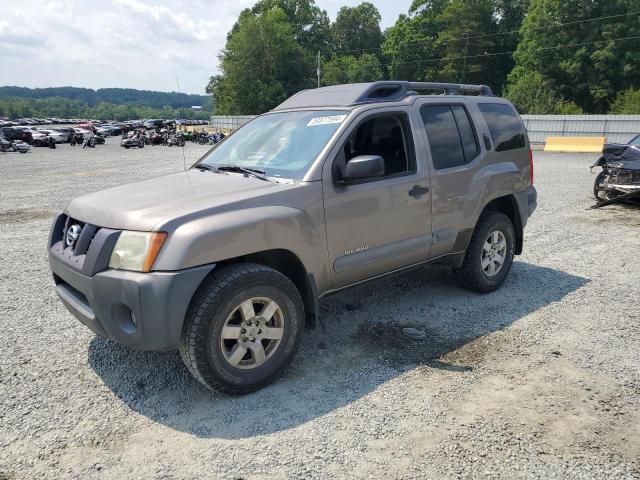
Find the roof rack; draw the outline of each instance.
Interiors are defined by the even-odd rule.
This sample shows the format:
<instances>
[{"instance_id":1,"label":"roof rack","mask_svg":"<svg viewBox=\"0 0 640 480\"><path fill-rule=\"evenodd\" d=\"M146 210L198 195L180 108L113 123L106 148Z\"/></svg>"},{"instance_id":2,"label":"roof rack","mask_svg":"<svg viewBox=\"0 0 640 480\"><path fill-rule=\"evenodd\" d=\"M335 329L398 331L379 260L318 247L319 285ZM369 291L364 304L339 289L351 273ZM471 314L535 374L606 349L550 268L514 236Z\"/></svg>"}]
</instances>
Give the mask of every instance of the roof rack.
<instances>
[{"instance_id":1,"label":"roof rack","mask_svg":"<svg viewBox=\"0 0 640 480\"><path fill-rule=\"evenodd\" d=\"M386 102L399 101L408 96L417 94L417 91L438 91L446 95L454 95L467 93L484 96L493 96L491 89L485 85L474 85L428 82L388 81L377 81L379 82L338 85L300 91L276 107L274 111L290 109L312 107L344 107L376 102Z\"/></svg>"},{"instance_id":2,"label":"roof rack","mask_svg":"<svg viewBox=\"0 0 640 480\"><path fill-rule=\"evenodd\" d=\"M353 101L352 105L381 101L395 101L400 100L408 95L415 95L416 91L441 91L446 95L458 95L462 92L472 93L482 96L493 96L491 89L485 85L457 84L449 83L427 82L387 81L379 81L367 85L367 88Z\"/></svg>"}]
</instances>

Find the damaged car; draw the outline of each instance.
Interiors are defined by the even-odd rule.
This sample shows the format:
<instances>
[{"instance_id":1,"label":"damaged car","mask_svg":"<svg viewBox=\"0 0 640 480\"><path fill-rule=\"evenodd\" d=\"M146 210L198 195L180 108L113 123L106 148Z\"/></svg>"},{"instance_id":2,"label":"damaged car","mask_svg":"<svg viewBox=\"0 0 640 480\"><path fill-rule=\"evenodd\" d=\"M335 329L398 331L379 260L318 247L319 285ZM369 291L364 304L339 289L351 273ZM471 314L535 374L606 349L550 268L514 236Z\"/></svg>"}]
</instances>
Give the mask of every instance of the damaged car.
<instances>
[{"instance_id":1,"label":"damaged car","mask_svg":"<svg viewBox=\"0 0 640 480\"><path fill-rule=\"evenodd\" d=\"M640 201L640 134L626 144L605 144L602 155L590 168L602 167L602 171L598 173L594 183L594 195L598 203L592 208L597 208L611 204L629 201Z\"/></svg>"}]
</instances>

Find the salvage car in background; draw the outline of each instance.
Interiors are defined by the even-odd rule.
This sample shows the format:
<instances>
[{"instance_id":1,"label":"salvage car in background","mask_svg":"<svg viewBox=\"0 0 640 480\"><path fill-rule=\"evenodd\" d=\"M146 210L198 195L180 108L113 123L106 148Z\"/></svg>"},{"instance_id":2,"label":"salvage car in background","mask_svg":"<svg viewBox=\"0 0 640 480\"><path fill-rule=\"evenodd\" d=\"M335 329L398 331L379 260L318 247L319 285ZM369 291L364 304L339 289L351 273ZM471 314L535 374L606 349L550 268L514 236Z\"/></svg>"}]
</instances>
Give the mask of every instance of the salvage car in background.
<instances>
[{"instance_id":1,"label":"salvage car in background","mask_svg":"<svg viewBox=\"0 0 640 480\"><path fill-rule=\"evenodd\" d=\"M55 130L63 135L65 139L64 142L70 142L72 137L73 136L75 132L73 128L69 127L59 127L61 128L56 128Z\"/></svg>"},{"instance_id":2,"label":"salvage car in background","mask_svg":"<svg viewBox=\"0 0 640 480\"><path fill-rule=\"evenodd\" d=\"M605 144L603 148L603 155L592 165L592 169L599 166L603 169L598 174L594 183L594 195L598 202L594 207L595 208L626 201L640 200L640 134L630 140L628 144Z\"/></svg>"},{"instance_id":3,"label":"salvage car in background","mask_svg":"<svg viewBox=\"0 0 640 480\"><path fill-rule=\"evenodd\" d=\"M27 127L18 126L20 127L5 127L0 129L1 134L2 133L6 140L10 141L19 140L23 142L31 142L33 138L31 129Z\"/></svg>"},{"instance_id":4,"label":"salvage car in background","mask_svg":"<svg viewBox=\"0 0 640 480\"><path fill-rule=\"evenodd\" d=\"M15 140L11 141L7 140L0 132L0 152L11 152L26 153L30 151L30 146L26 143L20 140Z\"/></svg>"},{"instance_id":5,"label":"salvage car in background","mask_svg":"<svg viewBox=\"0 0 640 480\"><path fill-rule=\"evenodd\" d=\"M67 134L65 133L60 132L56 130L46 129L40 129L36 131L39 132L45 135L50 138L53 138L56 143L62 143L66 141L67 141Z\"/></svg>"},{"instance_id":6,"label":"salvage car in background","mask_svg":"<svg viewBox=\"0 0 640 480\"><path fill-rule=\"evenodd\" d=\"M111 136L122 135L123 131L119 126L111 124L106 124L97 128L96 133L100 133L104 136Z\"/></svg>"},{"instance_id":7,"label":"salvage car in background","mask_svg":"<svg viewBox=\"0 0 640 480\"><path fill-rule=\"evenodd\" d=\"M121 146L127 149L133 147L144 148L145 144L144 139L142 135L134 134L131 132L127 136L121 139Z\"/></svg>"}]
</instances>

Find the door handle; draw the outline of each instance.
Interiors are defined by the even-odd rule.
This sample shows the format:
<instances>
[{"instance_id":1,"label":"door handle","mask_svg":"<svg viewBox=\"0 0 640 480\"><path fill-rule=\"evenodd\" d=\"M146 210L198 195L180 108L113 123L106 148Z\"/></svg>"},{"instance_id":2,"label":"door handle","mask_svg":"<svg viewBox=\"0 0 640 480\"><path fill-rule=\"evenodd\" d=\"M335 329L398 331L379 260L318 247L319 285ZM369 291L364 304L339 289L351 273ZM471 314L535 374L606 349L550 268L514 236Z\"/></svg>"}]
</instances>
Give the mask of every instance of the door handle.
<instances>
[{"instance_id":1,"label":"door handle","mask_svg":"<svg viewBox=\"0 0 640 480\"><path fill-rule=\"evenodd\" d=\"M423 187L418 185L414 185L412 189L408 192L411 197L417 198L429 192L429 188L427 187Z\"/></svg>"},{"instance_id":2,"label":"door handle","mask_svg":"<svg viewBox=\"0 0 640 480\"><path fill-rule=\"evenodd\" d=\"M485 145L485 147L487 151L491 151L492 149L492 143L490 138L489 135L485 134L484 133L483 138Z\"/></svg>"}]
</instances>

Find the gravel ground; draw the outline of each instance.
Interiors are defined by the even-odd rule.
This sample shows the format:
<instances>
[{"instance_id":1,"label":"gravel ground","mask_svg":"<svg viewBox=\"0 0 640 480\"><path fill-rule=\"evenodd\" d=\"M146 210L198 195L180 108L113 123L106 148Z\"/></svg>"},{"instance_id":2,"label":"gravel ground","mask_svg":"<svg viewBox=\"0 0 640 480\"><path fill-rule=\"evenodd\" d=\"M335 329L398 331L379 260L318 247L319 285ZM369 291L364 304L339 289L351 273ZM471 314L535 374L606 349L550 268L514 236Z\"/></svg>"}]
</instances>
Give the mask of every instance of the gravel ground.
<instances>
[{"instance_id":1,"label":"gravel ground","mask_svg":"<svg viewBox=\"0 0 640 480\"><path fill-rule=\"evenodd\" d=\"M192 379L176 353L138 353L94 336L69 314L55 296L46 260L46 241L52 216L72 197L101 188L179 170L207 149L190 144L184 150L159 147L123 151L115 138L91 151L64 145L55 150L35 149L28 155L1 154L0 261L0 479L65 478L251 479L270 478L640 478L640 271L636 264L640 247L640 209L622 206L590 211L593 176L587 170L594 155L536 155L536 181L540 205L526 232L525 253L518 258L506 283L500 291L482 296L459 289L448 269L437 267L383 280L322 300L322 325L307 332L297 358L280 381L247 397L233 398L209 392ZM406 326L426 331L424 340L410 340L401 333Z\"/></svg>"}]
</instances>

